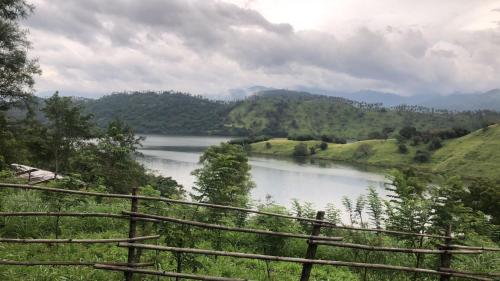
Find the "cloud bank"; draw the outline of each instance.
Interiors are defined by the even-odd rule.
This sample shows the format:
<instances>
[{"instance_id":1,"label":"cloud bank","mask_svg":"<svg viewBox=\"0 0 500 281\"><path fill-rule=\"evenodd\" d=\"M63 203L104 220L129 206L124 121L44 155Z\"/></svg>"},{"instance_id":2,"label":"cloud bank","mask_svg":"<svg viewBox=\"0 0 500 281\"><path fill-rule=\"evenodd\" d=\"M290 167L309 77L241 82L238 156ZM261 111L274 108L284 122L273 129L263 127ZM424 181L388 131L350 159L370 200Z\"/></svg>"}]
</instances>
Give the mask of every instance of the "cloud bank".
<instances>
[{"instance_id":1,"label":"cloud bank","mask_svg":"<svg viewBox=\"0 0 500 281\"><path fill-rule=\"evenodd\" d=\"M353 26L346 21L337 23L332 30L348 30L341 35L329 30L327 25L317 29L297 29L293 23L273 23L247 4L200 0L113 0L101 1L34 0L35 12L26 22L34 48L31 53L39 59L43 72L36 86L39 91L61 90L92 95L124 90L154 90L171 89L199 94L221 94L232 88L248 87L254 85L292 89L299 86L319 87L330 90L349 91L368 89L397 92L407 95L419 94L484 91L500 86L500 14L490 1L481 1L473 11L464 5L469 12L469 17L461 17L460 23L438 24L432 20L416 24L384 25L384 20L377 21L376 15L369 21ZM476 26L470 24L487 17L487 25ZM315 16L304 11L304 17ZM496 18L498 22L490 24Z\"/></svg>"}]
</instances>

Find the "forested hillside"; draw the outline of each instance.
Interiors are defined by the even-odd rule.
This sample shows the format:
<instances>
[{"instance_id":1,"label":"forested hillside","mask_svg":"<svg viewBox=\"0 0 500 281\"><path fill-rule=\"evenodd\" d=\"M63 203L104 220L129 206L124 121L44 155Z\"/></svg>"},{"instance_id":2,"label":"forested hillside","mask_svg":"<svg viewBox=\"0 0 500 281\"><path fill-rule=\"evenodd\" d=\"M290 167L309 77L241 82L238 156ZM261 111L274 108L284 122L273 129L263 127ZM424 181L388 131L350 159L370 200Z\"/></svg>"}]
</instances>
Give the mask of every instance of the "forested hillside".
<instances>
[{"instance_id":1,"label":"forested hillside","mask_svg":"<svg viewBox=\"0 0 500 281\"><path fill-rule=\"evenodd\" d=\"M227 102L213 101L197 96L171 92L155 93L146 93L116 94L85 102L88 111L94 114L99 125L103 126L110 121L117 118L124 120L138 132L145 133L212 135L217 134L238 135L302 136L307 135L315 137L326 135L352 139L367 139L385 130L390 131L397 130L405 126L413 126L420 130L446 129L456 127L474 130L488 124L500 121L500 113L491 111L457 112L437 110L416 106L398 106L390 108L383 107L379 104L370 104L351 101L346 99L284 90L269 90L260 93L241 102Z\"/></svg>"},{"instance_id":2,"label":"forested hillside","mask_svg":"<svg viewBox=\"0 0 500 281\"><path fill-rule=\"evenodd\" d=\"M96 122L103 127L112 120L119 119L124 121L131 126L138 132L143 133L188 134L196 135L197 134L225 134L224 121L232 105L222 102L209 100L202 97L179 93L171 92L154 93L152 92L136 92L128 94L122 93L105 96L97 100L90 100L85 103L86 109L95 115Z\"/></svg>"}]
</instances>

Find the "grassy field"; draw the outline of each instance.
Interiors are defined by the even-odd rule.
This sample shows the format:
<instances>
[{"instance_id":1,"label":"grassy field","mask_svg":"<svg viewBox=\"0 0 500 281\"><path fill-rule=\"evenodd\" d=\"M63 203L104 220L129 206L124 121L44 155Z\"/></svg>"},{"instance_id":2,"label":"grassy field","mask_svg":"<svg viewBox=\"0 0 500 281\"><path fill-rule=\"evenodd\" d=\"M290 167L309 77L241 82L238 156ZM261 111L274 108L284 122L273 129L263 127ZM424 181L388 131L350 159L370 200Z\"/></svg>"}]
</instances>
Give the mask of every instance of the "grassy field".
<instances>
[{"instance_id":1,"label":"grassy field","mask_svg":"<svg viewBox=\"0 0 500 281\"><path fill-rule=\"evenodd\" d=\"M427 145L423 144L416 146L407 145L409 153L403 154L399 153L396 139L380 140L367 140L344 144L337 144L329 143L327 149L323 150L317 148L315 154L308 157L341 161L388 167L414 167L420 170L438 173L455 174L470 178L486 178L500 180L500 137L500 124L495 124L485 130L481 129L463 137L443 142L443 147L433 152L429 163L420 164L415 162L413 158L417 150L427 150ZM279 156L293 156L294 147L302 141L295 141L280 138L252 144L252 153ZM309 147L318 147L321 141L303 141ZM364 150L359 147L364 146ZM360 151L368 151L363 153Z\"/></svg>"}]
</instances>

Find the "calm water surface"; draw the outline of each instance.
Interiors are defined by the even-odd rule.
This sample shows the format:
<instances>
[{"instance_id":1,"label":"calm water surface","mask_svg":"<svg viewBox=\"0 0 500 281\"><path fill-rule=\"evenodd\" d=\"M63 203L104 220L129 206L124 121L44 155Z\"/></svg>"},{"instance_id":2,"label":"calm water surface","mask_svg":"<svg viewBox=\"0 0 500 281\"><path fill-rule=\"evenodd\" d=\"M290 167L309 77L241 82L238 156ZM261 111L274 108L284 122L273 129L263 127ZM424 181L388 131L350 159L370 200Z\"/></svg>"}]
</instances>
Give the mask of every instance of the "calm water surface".
<instances>
[{"instance_id":1,"label":"calm water surface","mask_svg":"<svg viewBox=\"0 0 500 281\"><path fill-rule=\"evenodd\" d=\"M250 157L250 162L252 167L251 174L256 187L252 192L252 196L255 201L264 201L267 195L271 196L273 200L282 205L290 206L291 200L296 198L303 202L312 202L316 208L323 208L329 203L334 203L337 207L341 207L341 200L343 196L348 196L354 200L361 194L365 193L368 186L377 187L380 193L384 194L383 186L386 181L384 174L379 171L369 171L360 167L351 166L330 161L306 161L302 163L292 159L279 159L264 157ZM203 150L210 145L215 145L230 139L225 137L207 137L144 135L146 139L140 152L144 155L138 159L149 169L158 174L172 177L190 191L195 179L191 174L193 170L199 167L198 160Z\"/></svg>"}]
</instances>

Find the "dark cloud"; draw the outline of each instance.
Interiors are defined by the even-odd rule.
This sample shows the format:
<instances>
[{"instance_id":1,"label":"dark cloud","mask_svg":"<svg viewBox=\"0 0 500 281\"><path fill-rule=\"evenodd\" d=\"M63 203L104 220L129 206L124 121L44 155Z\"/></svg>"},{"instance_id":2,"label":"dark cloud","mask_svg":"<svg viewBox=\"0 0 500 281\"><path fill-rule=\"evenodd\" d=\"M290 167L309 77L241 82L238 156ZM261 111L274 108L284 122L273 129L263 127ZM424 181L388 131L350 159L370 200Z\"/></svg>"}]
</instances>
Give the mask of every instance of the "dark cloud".
<instances>
[{"instance_id":1,"label":"dark cloud","mask_svg":"<svg viewBox=\"0 0 500 281\"><path fill-rule=\"evenodd\" d=\"M351 36L340 39L333 34L315 31L295 31L290 24L270 22L256 11L219 1L153 0L144 1L128 0L89 0L83 1L41 0L36 3L36 12L26 23L32 31L35 50L45 72L39 84L42 89L67 87L73 90L105 91L132 89L174 89L210 93L222 92L226 89L255 84L266 84L270 86L289 87L303 83L349 88L355 90L369 87L388 89L409 93L474 90L480 87L499 87L499 75L500 61L488 58L498 51L499 29L480 32L458 32L440 37L415 28L389 26L383 32L359 27Z\"/></svg>"}]
</instances>

